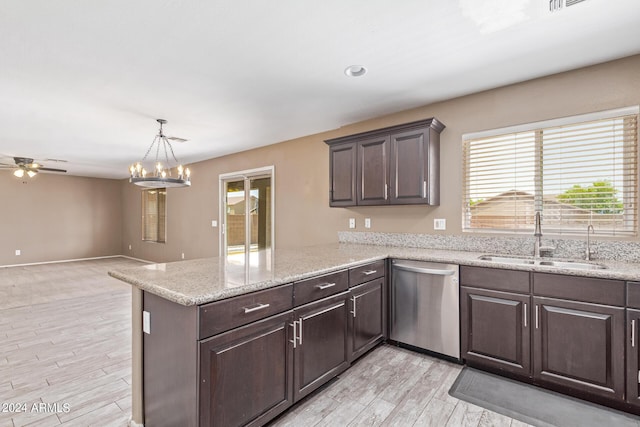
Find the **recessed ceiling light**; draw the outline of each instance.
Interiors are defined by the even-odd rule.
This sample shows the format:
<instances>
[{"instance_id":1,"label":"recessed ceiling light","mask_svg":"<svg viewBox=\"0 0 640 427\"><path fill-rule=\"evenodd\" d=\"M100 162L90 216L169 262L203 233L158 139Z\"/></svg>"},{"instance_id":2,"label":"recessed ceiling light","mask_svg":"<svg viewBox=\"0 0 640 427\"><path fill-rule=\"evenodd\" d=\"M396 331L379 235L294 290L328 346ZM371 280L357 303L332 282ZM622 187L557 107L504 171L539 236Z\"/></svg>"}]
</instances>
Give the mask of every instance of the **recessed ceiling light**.
<instances>
[{"instance_id":1,"label":"recessed ceiling light","mask_svg":"<svg viewBox=\"0 0 640 427\"><path fill-rule=\"evenodd\" d=\"M351 65L344 70L345 75L352 77L359 77L365 75L367 72L367 68L362 65Z\"/></svg>"}]
</instances>

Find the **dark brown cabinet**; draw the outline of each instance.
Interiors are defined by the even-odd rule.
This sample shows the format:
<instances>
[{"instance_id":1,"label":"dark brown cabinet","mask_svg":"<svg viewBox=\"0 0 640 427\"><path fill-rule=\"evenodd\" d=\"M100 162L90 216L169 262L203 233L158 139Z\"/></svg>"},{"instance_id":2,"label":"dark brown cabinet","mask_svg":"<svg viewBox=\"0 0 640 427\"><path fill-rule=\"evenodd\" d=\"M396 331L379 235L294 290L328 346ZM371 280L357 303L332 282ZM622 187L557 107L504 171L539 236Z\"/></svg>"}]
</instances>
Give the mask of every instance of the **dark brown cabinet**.
<instances>
[{"instance_id":1,"label":"dark brown cabinet","mask_svg":"<svg viewBox=\"0 0 640 427\"><path fill-rule=\"evenodd\" d=\"M638 336L640 320L640 310L634 309L627 309L626 317L628 332L627 340L626 369L626 401L640 411L640 353L639 349Z\"/></svg>"},{"instance_id":2,"label":"dark brown cabinet","mask_svg":"<svg viewBox=\"0 0 640 427\"><path fill-rule=\"evenodd\" d=\"M350 361L357 359L384 339L385 334L386 312L385 283L384 278L379 278L351 288L350 293L350 299L351 309L349 314L350 330Z\"/></svg>"},{"instance_id":3,"label":"dark brown cabinet","mask_svg":"<svg viewBox=\"0 0 640 427\"><path fill-rule=\"evenodd\" d=\"M370 138L357 142L357 205L380 205L389 204L388 188L389 184L389 135L381 135L381 136Z\"/></svg>"},{"instance_id":4,"label":"dark brown cabinet","mask_svg":"<svg viewBox=\"0 0 640 427\"><path fill-rule=\"evenodd\" d=\"M348 291L296 308L294 312L293 330L294 364L295 368L294 381L294 400L296 401L310 393L332 378L349 367L348 340Z\"/></svg>"},{"instance_id":5,"label":"dark brown cabinet","mask_svg":"<svg viewBox=\"0 0 640 427\"><path fill-rule=\"evenodd\" d=\"M581 397L597 396L609 399L623 400L624 393L624 308L541 297L533 297L535 327L533 337L534 359L534 381L539 384L559 386L570 389Z\"/></svg>"},{"instance_id":6,"label":"dark brown cabinet","mask_svg":"<svg viewBox=\"0 0 640 427\"><path fill-rule=\"evenodd\" d=\"M524 377L530 377L531 373L530 335L531 327L529 319L530 296L520 294L473 288L462 286L460 291L461 303L461 338L462 356L470 365L483 367L502 372Z\"/></svg>"},{"instance_id":7,"label":"dark brown cabinet","mask_svg":"<svg viewBox=\"0 0 640 427\"><path fill-rule=\"evenodd\" d=\"M325 141L330 147L330 206L382 205L393 204L416 204L439 205L439 166L440 134L444 127L436 118L419 121Z\"/></svg>"},{"instance_id":8,"label":"dark brown cabinet","mask_svg":"<svg viewBox=\"0 0 640 427\"><path fill-rule=\"evenodd\" d=\"M357 148L356 144L342 144L336 145L330 147L330 174L331 178L330 189L330 202L331 206L356 206L356 154Z\"/></svg>"},{"instance_id":9,"label":"dark brown cabinet","mask_svg":"<svg viewBox=\"0 0 640 427\"><path fill-rule=\"evenodd\" d=\"M293 404L293 347L289 344L293 312L289 311L230 331L200 342L200 426L222 426L261 425L286 409Z\"/></svg>"}]
</instances>

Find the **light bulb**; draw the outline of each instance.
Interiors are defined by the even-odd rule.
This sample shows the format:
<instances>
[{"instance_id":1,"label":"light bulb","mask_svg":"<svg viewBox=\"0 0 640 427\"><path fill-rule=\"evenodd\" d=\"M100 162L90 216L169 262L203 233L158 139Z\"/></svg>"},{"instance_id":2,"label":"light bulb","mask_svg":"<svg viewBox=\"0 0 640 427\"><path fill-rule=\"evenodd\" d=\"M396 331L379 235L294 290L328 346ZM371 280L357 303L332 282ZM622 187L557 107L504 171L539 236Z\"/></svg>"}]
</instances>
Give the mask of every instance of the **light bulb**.
<instances>
[{"instance_id":1,"label":"light bulb","mask_svg":"<svg viewBox=\"0 0 640 427\"><path fill-rule=\"evenodd\" d=\"M22 178L24 175L24 170L22 169L18 169L13 173L15 177Z\"/></svg>"},{"instance_id":2,"label":"light bulb","mask_svg":"<svg viewBox=\"0 0 640 427\"><path fill-rule=\"evenodd\" d=\"M161 173L162 178L166 178L166 171L162 170Z\"/></svg>"},{"instance_id":3,"label":"light bulb","mask_svg":"<svg viewBox=\"0 0 640 427\"><path fill-rule=\"evenodd\" d=\"M187 177L188 178L189 178L191 173L189 168L187 168L185 169L185 173Z\"/></svg>"},{"instance_id":4,"label":"light bulb","mask_svg":"<svg viewBox=\"0 0 640 427\"><path fill-rule=\"evenodd\" d=\"M162 165L159 161L156 165L156 168L158 172L161 172L163 168L162 169Z\"/></svg>"},{"instance_id":5,"label":"light bulb","mask_svg":"<svg viewBox=\"0 0 640 427\"><path fill-rule=\"evenodd\" d=\"M141 172L143 177L146 177L147 172L146 169L143 168Z\"/></svg>"},{"instance_id":6,"label":"light bulb","mask_svg":"<svg viewBox=\"0 0 640 427\"><path fill-rule=\"evenodd\" d=\"M142 170L142 166L141 163L138 162L135 167L138 173L139 174L140 174Z\"/></svg>"},{"instance_id":7,"label":"light bulb","mask_svg":"<svg viewBox=\"0 0 640 427\"><path fill-rule=\"evenodd\" d=\"M31 178L32 178L37 175L37 172L35 171L29 170L28 172L27 170L27 175Z\"/></svg>"},{"instance_id":8,"label":"light bulb","mask_svg":"<svg viewBox=\"0 0 640 427\"><path fill-rule=\"evenodd\" d=\"M181 177L183 175L184 169L182 165L178 165L177 169L178 171L179 176Z\"/></svg>"},{"instance_id":9,"label":"light bulb","mask_svg":"<svg viewBox=\"0 0 640 427\"><path fill-rule=\"evenodd\" d=\"M136 169L134 165L133 164L130 168L130 175L133 177L135 175Z\"/></svg>"}]
</instances>

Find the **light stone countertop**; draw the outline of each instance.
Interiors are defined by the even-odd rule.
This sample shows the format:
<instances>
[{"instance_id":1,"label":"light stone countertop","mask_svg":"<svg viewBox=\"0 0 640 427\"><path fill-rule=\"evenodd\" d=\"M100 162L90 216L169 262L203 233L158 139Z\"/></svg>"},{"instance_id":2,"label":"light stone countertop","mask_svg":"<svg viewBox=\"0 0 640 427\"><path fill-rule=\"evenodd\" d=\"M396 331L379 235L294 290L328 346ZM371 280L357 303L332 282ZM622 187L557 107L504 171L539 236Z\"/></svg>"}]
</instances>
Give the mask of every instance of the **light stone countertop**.
<instances>
[{"instance_id":1,"label":"light stone countertop","mask_svg":"<svg viewBox=\"0 0 640 427\"><path fill-rule=\"evenodd\" d=\"M477 259L486 253L431 249L337 243L335 244L277 251L272 255L262 253L253 255L248 269L237 263L225 262L224 258L207 258L167 263L151 264L139 267L109 271L109 275L144 290L185 306L198 305L247 293L387 258L395 258L439 262L464 265L544 272L589 277L624 280L640 280L640 264L605 261L593 261L605 265L608 269L582 270L523 264L506 264L490 261L484 261Z\"/></svg>"}]
</instances>

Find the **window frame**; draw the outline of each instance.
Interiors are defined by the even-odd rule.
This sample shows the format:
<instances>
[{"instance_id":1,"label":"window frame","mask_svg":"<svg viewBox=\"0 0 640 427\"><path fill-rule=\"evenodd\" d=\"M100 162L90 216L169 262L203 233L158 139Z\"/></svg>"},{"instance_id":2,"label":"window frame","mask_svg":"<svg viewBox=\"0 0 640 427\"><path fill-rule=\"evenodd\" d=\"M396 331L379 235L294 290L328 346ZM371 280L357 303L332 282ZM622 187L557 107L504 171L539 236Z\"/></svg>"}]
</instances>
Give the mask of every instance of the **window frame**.
<instances>
[{"instance_id":1,"label":"window frame","mask_svg":"<svg viewBox=\"0 0 640 427\"><path fill-rule=\"evenodd\" d=\"M519 163L515 154L513 162L514 169L518 169L517 165L524 167L533 165L533 188L532 192L534 212L542 210L544 219L543 200L543 188L544 174L542 165L545 156L542 134L561 127L584 125L593 122L635 116L636 126L634 145L631 150L623 148L624 159L621 167L623 179L630 175L625 170L629 161L628 155L636 155L632 161L634 184L625 184L620 192L625 203L624 215L632 215L631 227L623 225L629 219L624 219L622 228L596 229L596 233L603 236L621 236L634 237L638 235L639 222L638 195L639 179L638 174L640 145L639 128L640 106L627 107L572 116L464 134L462 136L462 197L461 228L463 233L492 233L521 235L533 232L533 226L516 227L517 217L513 217L513 222L506 227L498 227L496 223L489 227L474 227L471 213L473 186L470 175L473 167L469 162L471 141L493 138L505 137L513 135L514 139L527 133L533 134L534 145L533 157L527 157L531 163ZM549 234L561 235L584 234L584 230L561 224L546 227ZM554 179L546 181L555 184ZM599 180L595 175L592 179Z\"/></svg>"},{"instance_id":2,"label":"window frame","mask_svg":"<svg viewBox=\"0 0 640 427\"><path fill-rule=\"evenodd\" d=\"M143 242L156 243L161 243L163 244L167 242L167 188L150 188L141 190L141 239ZM159 200L156 200L156 208L154 212L148 212L147 207L149 196L154 191L158 192L158 195L162 194L165 198L161 204ZM147 227L150 227L149 222L149 215L156 214L157 220L155 234L155 238L149 238ZM164 239L160 240L162 236Z\"/></svg>"}]
</instances>

